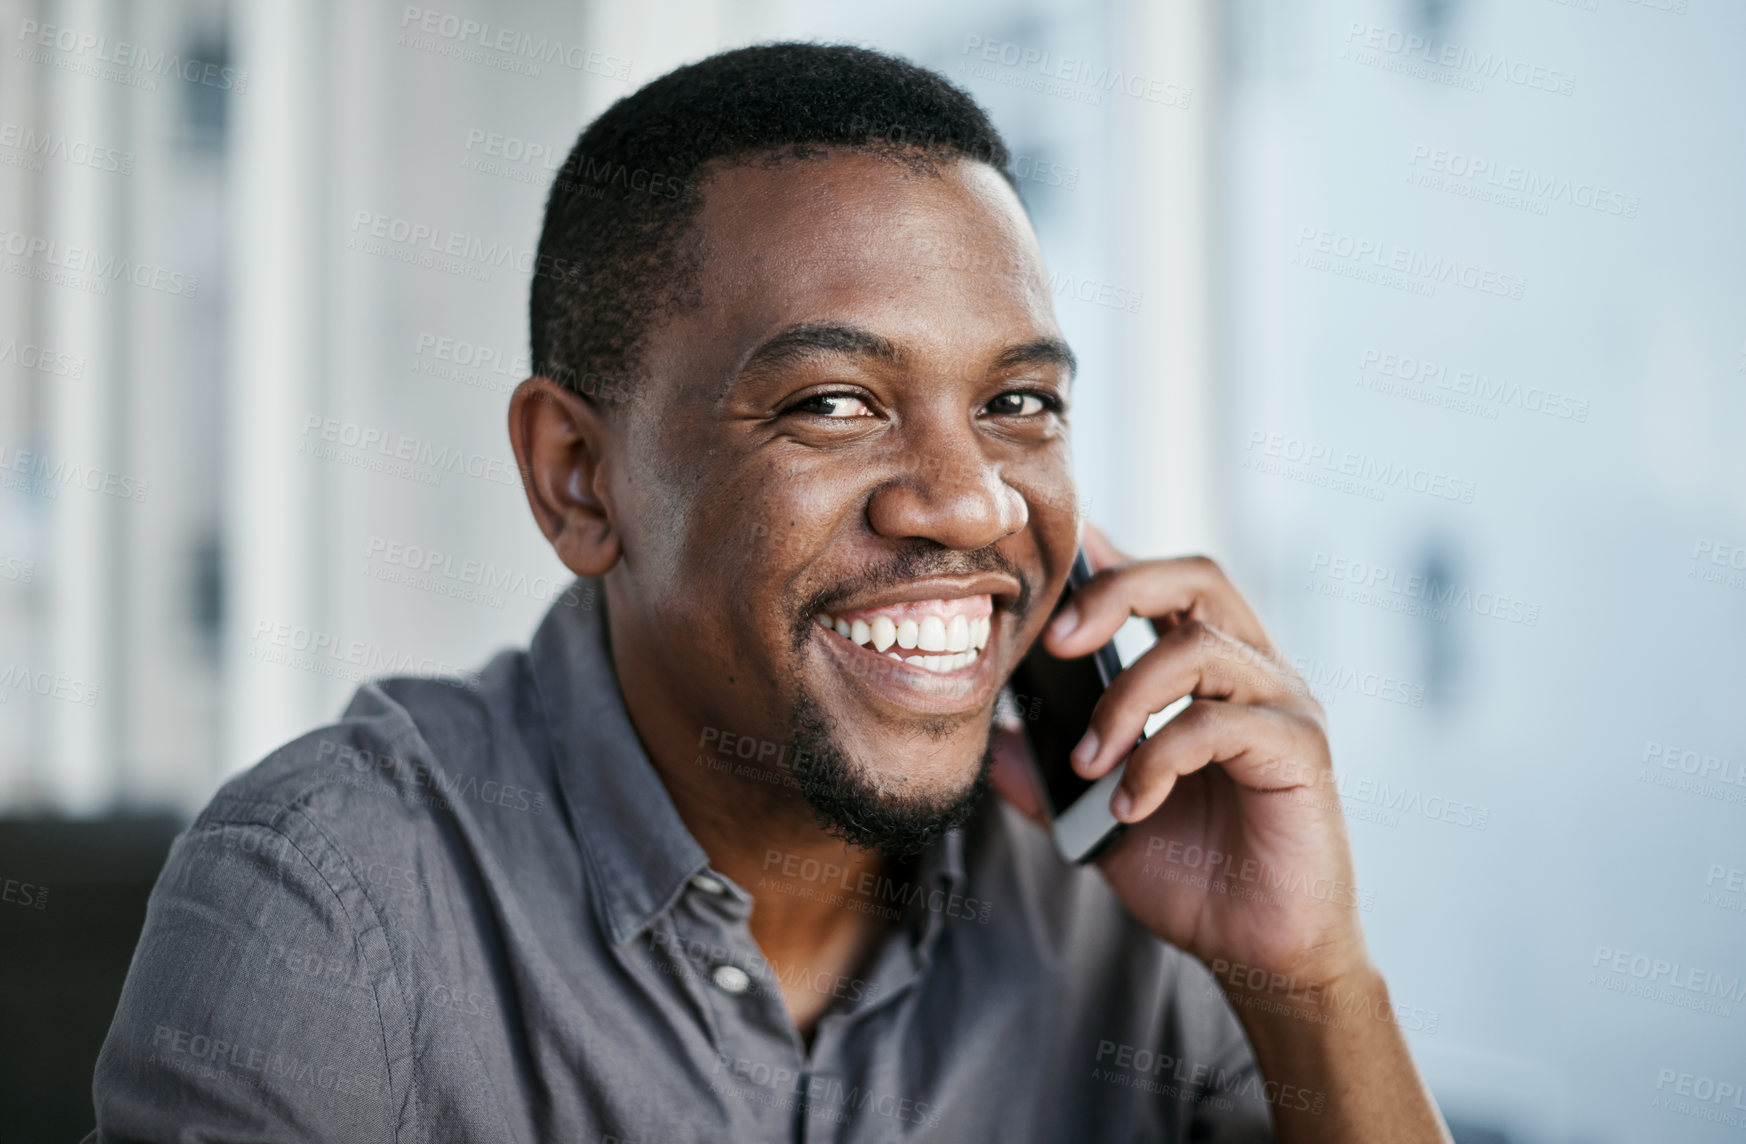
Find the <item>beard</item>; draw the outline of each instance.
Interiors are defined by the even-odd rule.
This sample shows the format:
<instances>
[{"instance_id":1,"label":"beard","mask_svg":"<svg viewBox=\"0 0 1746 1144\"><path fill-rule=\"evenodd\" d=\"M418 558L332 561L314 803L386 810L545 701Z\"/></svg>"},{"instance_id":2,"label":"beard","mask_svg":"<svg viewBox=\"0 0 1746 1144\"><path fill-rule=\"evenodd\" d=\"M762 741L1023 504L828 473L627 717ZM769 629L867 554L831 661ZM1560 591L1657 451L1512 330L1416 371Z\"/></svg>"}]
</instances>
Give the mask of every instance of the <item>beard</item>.
<instances>
[{"instance_id":1,"label":"beard","mask_svg":"<svg viewBox=\"0 0 1746 1144\"><path fill-rule=\"evenodd\" d=\"M897 857L914 856L969 820L988 790L993 763L994 724L991 718L983 753L974 776L960 791L926 795L898 793L885 789L840 746L814 697L803 688L794 700L790 740L806 765L796 767L794 777L817 822L829 833L853 846ZM1030 578L992 545L972 552L954 552L920 541L881 564L860 568L854 577L795 602L790 648L798 661L816 625L815 616L857 592L902 583L927 575L1006 571L1020 583L1020 592L1008 608L1021 624L1033 603Z\"/></svg>"},{"instance_id":2,"label":"beard","mask_svg":"<svg viewBox=\"0 0 1746 1144\"><path fill-rule=\"evenodd\" d=\"M806 758L806 765L795 767L794 777L819 826L853 847L877 851L895 859L914 856L969 820L987 792L993 761L993 725L975 774L961 790L933 795L897 794L883 789L837 742L811 695L803 691L795 701L791 731L797 759Z\"/></svg>"}]
</instances>

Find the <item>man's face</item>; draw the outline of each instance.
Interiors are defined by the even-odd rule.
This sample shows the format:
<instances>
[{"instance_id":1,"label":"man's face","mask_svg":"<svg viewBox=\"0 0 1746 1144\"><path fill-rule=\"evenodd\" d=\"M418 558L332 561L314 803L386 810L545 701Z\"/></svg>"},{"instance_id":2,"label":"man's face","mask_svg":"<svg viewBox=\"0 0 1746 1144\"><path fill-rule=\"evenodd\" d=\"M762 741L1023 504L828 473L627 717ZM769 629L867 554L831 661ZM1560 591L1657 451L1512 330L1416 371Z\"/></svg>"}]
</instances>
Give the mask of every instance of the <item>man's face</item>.
<instances>
[{"instance_id":1,"label":"man's face","mask_svg":"<svg viewBox=\"0 0 1746 1144\"><path fill-rule=\"evenodd\" d=\"M1041 628L1076 551L1078 523L1064 414L1072 365L1055 323L1037 244L1017 198L993 170L977 162L943 161L935 174L867 154L840 153L827 158L727 167L711 175L700 224L701 304L653 329L643 358L648 374L632 404L615 415L611 493L624 556L607 581L620 679L659 692L666 718L798 748L824 764L802 786L818 814L857 844L911 849L963 814L984 773L996 693Z\"/></svg>"}]
</instances>

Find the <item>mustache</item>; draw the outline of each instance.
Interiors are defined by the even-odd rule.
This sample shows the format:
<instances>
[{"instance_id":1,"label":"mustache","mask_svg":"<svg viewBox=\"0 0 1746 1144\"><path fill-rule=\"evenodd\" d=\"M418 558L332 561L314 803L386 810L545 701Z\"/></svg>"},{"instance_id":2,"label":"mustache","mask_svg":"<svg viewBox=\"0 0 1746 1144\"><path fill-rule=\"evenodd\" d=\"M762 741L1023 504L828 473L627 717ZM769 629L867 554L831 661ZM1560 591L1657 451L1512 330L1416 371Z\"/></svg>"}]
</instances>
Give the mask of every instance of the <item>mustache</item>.
<instances>
[{"instance_id":1,"label":"mustache","mask_svg":"<svg viewBox=\"0 0 1746 1144\"><path fill-rule=\"evenodd\" d=\"M895 553L881 562L861 568L850 578L814 593L799 605L795 630L797 646L806 640L817 613L834 611L836 605L855 596L904 584L926 576L966 576L990 572L1000 572L1012 576L1020 585L1019 594L1008 609L1022 622L1032 606L1034 593L1032 581L1010 558L993 546L969 551L953 550L925 540Z\"/></svg>"}]
</instances>

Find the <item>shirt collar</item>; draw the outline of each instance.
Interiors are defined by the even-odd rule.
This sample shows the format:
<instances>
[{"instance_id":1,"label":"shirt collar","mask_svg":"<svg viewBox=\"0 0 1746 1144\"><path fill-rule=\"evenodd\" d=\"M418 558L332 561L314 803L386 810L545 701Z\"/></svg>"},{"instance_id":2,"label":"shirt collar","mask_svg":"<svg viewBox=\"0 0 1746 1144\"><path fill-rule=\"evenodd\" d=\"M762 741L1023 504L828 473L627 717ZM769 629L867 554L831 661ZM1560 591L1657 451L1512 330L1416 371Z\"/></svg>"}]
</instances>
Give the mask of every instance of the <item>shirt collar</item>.
<instances>
[{"instance_id":1,"label":"shirt collar","mask_svg":"<svg viewBox=\"0 0 1746 1144\"><path fill-rule=\"evenodd\" d=\"M530 659L554 744L557 778L588 863L614 943L623 944L672 905L690 878L708 866L707 856L686 828L658 774L646 756L626 710L606 642L603 589L597 580L581 579L553 605L532 641Z\"/></svg>"},{"instance_id":2,"label":"shirt collar","mask_svg":"<svg viewBox=\"0 0 1746 1144\"><path fill-rule=\"evenodd\" d=\"M626 710L607 643L603 588L596 579L579 579L551 608L533 638L529 656L555 750L556 776L599 894L605 921L617 945L632 939L677 901L692 877L708 869L708 856L687 829L652 763L648 760ZM954 829L923 854L916 881L926 890L958 891L966 880L962 832ZM924 903L918 945L930 948L944 915Z\"/></svg>"}]
</instances>

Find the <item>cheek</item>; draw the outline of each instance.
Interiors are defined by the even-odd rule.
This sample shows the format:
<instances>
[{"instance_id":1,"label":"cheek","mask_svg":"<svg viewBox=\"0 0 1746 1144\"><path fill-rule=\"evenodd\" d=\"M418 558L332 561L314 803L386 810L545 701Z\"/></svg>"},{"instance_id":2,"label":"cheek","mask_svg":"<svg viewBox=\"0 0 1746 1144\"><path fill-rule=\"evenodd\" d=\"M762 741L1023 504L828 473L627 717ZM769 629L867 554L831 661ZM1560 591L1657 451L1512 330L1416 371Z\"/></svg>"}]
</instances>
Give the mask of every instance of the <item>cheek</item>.
<instances>
[{"instance_id":1,"label":"cheek","mask_svg":"<svg viewBox=\"0 0 1746 1144\"><path fill-rule=\"evenodd\" d=\"M1050 551L1066 545L1069 549L1076 544L1083 508L1064 447L1059 456L1044 462L1008 471L1007 481L1024 497L1030 517L1030 527Z\"/></svg>"}]
</instances>

